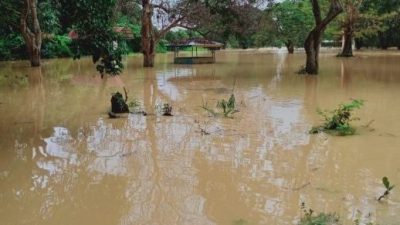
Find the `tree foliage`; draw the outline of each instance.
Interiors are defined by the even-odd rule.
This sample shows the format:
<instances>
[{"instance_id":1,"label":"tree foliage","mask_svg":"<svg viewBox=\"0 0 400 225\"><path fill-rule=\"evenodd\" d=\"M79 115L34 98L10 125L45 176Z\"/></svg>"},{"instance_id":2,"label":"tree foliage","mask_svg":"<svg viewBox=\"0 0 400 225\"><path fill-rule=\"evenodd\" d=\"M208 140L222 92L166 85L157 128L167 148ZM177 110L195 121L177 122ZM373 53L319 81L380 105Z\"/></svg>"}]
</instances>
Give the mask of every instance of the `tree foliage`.
<instances>
[{"instance_id":1,"label":"tree foliage","mask_svg":"<svg viewBox=\"0 0 400 225\"><path fill-rule=\"evenodd\" d=\"M275 34L277 39L289 49L295 46L299 47L303 45L308 34L308 31L311 30L314 23L312 16L311 5L310 7L309 1L303 0L285 0L284 2L278 3L271 8L271 12L273 21L275 24L276 31L271 32Z\"/></svg>"},{"instance_id":2,"label":"tree foliage","mask_svg":"<svg viewBox=\"0 0 400 225\"><path fill-rule=\"evenodd\" d=\"M78 39L74 40L73 46L74 46L73 50L75 55L74 58L80 58L81 54L84 53L92 55L93 63L97 63L96 68L100 73L102 77L106 74L115 75L119 74L122 70L123 66L122 62L122 56L123 50L118 46L119 36L113 31L113 12L116 2L115 0L77 0L73 2L75 11L69 13L71 13L74 19L73 27L78 35Z\"/></svg>"}]
</instances>

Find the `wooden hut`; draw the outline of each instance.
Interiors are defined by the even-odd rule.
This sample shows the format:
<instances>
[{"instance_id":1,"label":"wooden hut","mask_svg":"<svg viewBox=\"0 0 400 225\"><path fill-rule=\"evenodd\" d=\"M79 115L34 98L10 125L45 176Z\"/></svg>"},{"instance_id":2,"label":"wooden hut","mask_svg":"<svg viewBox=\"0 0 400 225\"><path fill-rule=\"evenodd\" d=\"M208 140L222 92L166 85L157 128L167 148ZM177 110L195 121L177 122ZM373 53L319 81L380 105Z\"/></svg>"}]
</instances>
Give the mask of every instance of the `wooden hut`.
<instances>
[{"instance_id":1,"label":"wooden hut","mask_svg":"<svg viewBox=\"0 0 400 225\"><path fill-rule=\"evenodd\" d=\"M174 51L174 64L206 64L215 63L216 60L215 55L215 51L223 48L223 44L217 42L199 38L184 40L168 45L167 44L167 48ZM203 54L199 55L199 49L208 50L206 55ZM189 57L187 54L182 56L183 55L179 53L183 51L181 50L185 50L186 54L189 50Z\"/></svg>"}]
</instances>

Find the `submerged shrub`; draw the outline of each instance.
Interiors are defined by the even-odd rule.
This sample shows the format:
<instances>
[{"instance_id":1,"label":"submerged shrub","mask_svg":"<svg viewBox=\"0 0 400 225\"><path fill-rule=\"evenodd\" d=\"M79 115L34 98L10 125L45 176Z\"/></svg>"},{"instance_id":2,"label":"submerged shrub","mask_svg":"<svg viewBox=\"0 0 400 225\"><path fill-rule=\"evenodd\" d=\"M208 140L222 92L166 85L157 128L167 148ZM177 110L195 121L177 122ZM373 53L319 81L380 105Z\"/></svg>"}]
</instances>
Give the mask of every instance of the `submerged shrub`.
<instances>
[{"instance_id":1,"label":"submerged shrub","mask_svg":"<svg viewBox=\"0 0 400 225\"><path fill-rule=\"evenodd\" d=\"M337 214L333 213L321 213L317 215L314 215L314 211L311 209L306 210L304 202L301 207L302 207L304 215L303 216L298 224L299 225L339 225L339 217Z\"/></svg>"},{"instance_id":2,"label":"submerged shrub","mask_svg":"<svg viewBox=\"0 0 400 225\"><path fill-rule=\"evenodd\" d=\"M335 133L339 135L351 135L355 133L355 129L350 125L350 121L357 120L359 118L352 118L352 112L356 109L360 109L363 104L364 100L356 100L356 99L351 102L346 104L340 104L338 108L334 110L330 111L324 111L318 110L319 114L324 117L325 122L322 126L314 127L309 132L313 134L323 131L328 132Z\"/></svg>"},{"instance_id":3,"label":"submerged shrub","mask_svg":"<svg viewBox=\"0 0 400 225\"><path fill-rule=\"evenodd\" d=\"M111 99L111 112L114 113L128 113L129 111L129 107L126 102L127 99L124 99L122 94L118 92L114 93L113 92Z\"/></svg>"},{"instance_id":4,"label":"submerged shrub","mask_svg":"<svg viewBox=\"0 0 400 225\"><path fill-rule=\"evenodd\" d=\"M172 116L172 106L168 103L164 103L162 107L162 112L163 116Z\"/></svg>"},{"instance_id":5,"label":"submerged shrub","mask_svg":"<svg viewBox=\"0 0 400 225\"><path fill-rule=\"evenodd\" d=\"M385 188L385 192L378 198L378 202L379 201L388 196L393 188L396 186L392 185L391 186L389 179L387 177L383 177L382 180L382 182Z\"/></svg>"},{"instance_id":6,"label":"submerged shrub","mask_svg":"<svg viewBox=\"0 0 400 225\"><path fill-rule=\"evenodd\" d=\"M203 103L203 104L202 108L208 112L215 116L216 115L221 114L226 117L232 117L234 113L238 112L238 110L236 108L236 102L234 94L231 94L230 98L227 100L223 99L217 102L217 109L218 107L221 111L222 112L217 112L214 110L208 107L207 103Z\"/></svg>"}]
</instances>

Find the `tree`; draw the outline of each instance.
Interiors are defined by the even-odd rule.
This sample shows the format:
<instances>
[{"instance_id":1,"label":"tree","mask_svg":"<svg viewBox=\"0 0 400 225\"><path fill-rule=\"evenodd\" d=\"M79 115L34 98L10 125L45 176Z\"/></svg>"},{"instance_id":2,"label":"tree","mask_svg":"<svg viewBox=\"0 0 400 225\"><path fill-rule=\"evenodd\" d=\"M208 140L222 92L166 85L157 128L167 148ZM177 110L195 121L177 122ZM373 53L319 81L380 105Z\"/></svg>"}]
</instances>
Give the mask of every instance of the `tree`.
<instances>
[{"instance_id":1,"label":"tree","mask_svg":"<svg viewBox=\"0 0 400 225\"><path fill-rule=\"evenodd\" d=\"M385 28L378 32L378 46L383 49L387 49L389 47L396 46L400 45L399 35L400 23L400 1L392 0L383 1L371 0L365 0L364 8L374 8L383 21L383 27Z\"/></svg>"},{"instance_id":2,"label":"tree","mask_svg":"<svg viewBox=\"0 0 400 225\"><path fill-rule=\"evenodd\" d=\"M359 9L362 4L363 0L343 0L344 11L345 11L344 17L341 24L343 35L343 42L344 40L342 51L338 56L345 57L352 57L353 55L353 51L352 46L355 30L355 26L360 17L360 13Z\"/></svg>"},{"instance_id":3,"label":"tree","mask_svg":"<svg viewBox=\"0 0 400 225\"><path fill-rule=\"evenodd\" d=\"M294 53L294 46L301 46L304 42L307 36L307 30L311 29L313 25L313 21L311 9L310 5L304 0L286 0L282 2L275 5L272 9L272 15L273 21L275 21L277 30L275 32L279 40L284 43L290 54Z\"/></svg>"},{"instance_id":4,"label":"tree","mask_svg":"<svg viewBox=\"0 0 400 225\"><path fill-rule=\"evenodd\" d=\"M343 10L342 6L339 0L330 0L329 9L325 17L322 19L320 4L318 0L310 0L311 2L312 9L315 22L315 27L311 31L306 39L304 46L306 53L306 65L304 71L300 71L308 74L318 74L319 66L319 53L322 35L328 24L338 16Z\"/></svg>"},{"instance_id":5,"label":"tree","mask_svg":"<svg viewBox=\"0 0 400 225\"><path fill-rule=\"evenodd\" d=\"M118 44L119 37L113 30L114 22L112 18L116 1L114 0L77 0L72 3L65 0L64 4L68 4L74 10L69 12L73 19L71 22L76 29L74 31L78 34L78 38L73 41L75 58L80 58L80 54L88 54L92 55L93 63L96 63L96 68L100 73L102 77L106 74L117 75L123 70L122 57L123 51Z\"/></svg>"},{"instance_id":6,"label":"tree","mask_svg":"<svg viewBox=\"0 0 400 225\"><path fill-rule=\"evenodd\" d=\"M261 28L263 15L261 8L265 7L270 0L206 0L201 2L198 6L195 14L190 15L189 21L192 26L191 28L207 38L219 41L224 43L231 42L236 42L237 46L236 47L246 48L255 44L256 34Z\"/></svg>"},{"instance_id":7,"label":"tree","mask_svg":"<svg viewBox=\"0 0 400 225\"><path fill-rule=\"evenodd\" d=\"M169 31L173 28L178 26L187 27L185 20L189 14L196 11L196 1L188 0L180 0L172 2L165 0L141 0L142 12L142 16L141 20L142 24L141 31L142 40L143 66L146 67L154 67L155 47L162 37ZM157 25L155 28L153 25L153 15L157 21Z\"/></svg>"},{"instance_id":8,"label":"tree","mask_svg":"<svg viewBox=\"0 0 400 225\"><path fill-rule=\"evenodd\" d=\"M21 4L20 2L16 3L14 1L10 0L4 0L0 1L0 8L2 11L3 15L8 15L6 16L1 16L0 19L0 29L1 31L10 30L10 28L19 27L19 23L18 23L20 15L19 9L21 8Z\"/></svg>"},{"instance_id":9,"label":"tree","mask_svg":"<svg viewBox=\"0 0 400 225\"><path fill-rule=\"evenodd\" d=\"M360 15L355 26L355 34L354 32L356 48L359 49L362 47L378 46L384 49L393 46L400 46L400 41L398 38L398 31L400 28L400 22L399 18L400 14L400 1L390 1L368 0L364 0L359 8Z\"/></svg>"},{"instance_id":10,"label":"tree","mask_svg":"<svg viewBox=\"0 0 400 225\"><path fill-rule=\"evenodd\" d=\"M41 65L40 58L41 49L42 41L42 33L39 22L37 10L37 0L24 0L24 4L21 11L20 24L20 29L28 50L30 61L32 67L37 67Z\"/></svg>"}]
</instances>

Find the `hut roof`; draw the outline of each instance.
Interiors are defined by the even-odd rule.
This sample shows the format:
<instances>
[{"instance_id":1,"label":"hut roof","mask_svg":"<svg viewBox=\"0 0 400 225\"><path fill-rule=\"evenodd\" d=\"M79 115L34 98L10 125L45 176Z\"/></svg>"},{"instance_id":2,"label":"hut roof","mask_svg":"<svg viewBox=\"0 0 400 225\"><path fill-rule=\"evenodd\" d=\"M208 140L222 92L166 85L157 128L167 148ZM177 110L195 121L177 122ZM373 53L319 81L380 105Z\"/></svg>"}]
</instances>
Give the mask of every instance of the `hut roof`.
<instances>
[{"instance_id":1,"label":"hut roof","mask_svg":"<svg viewBox=\"0 0 400 225\"><path fill-rule=\"evenodd\" d=\"M214 41L209 40L202 38L193 38L191 39L186 39L178 41L175 42L168 45L168 47L200 47L212 49L219 49L223 47L224 45L221 43Z\"/></svg>"}]
</instances>

